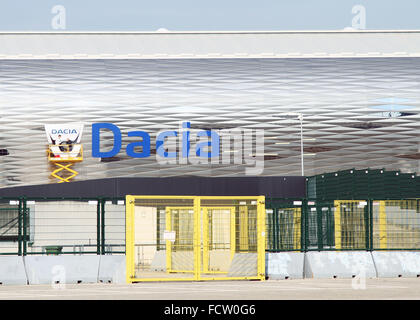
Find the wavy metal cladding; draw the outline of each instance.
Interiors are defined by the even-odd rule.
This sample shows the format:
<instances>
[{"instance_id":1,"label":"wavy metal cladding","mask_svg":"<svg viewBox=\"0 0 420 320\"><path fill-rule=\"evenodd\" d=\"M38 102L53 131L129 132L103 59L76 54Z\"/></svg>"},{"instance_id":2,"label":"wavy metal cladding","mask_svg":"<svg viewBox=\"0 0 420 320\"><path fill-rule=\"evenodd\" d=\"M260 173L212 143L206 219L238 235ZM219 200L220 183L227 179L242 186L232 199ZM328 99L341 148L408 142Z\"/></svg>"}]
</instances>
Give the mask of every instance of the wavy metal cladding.
<instances>
[{"instance_id":1,"label":"wavy metal cladding","mask_svg":"<svg viewBox=\"0 0 420 320\"><path fill-rule=\"evenodd\" d=\"M128 143L127 132L137 129L151 133L153 146L155 133L160 130L178 128L180 120L190 121L194 128L228 128L239 127L265 129L265 159L263 175L300 175L300 122L296 119L282 116L289 112L303 113L304 119L305 174L309 175L350 168L382 168L407 172L419 172L420 134L420 58L398 58L231 59L77 60L0 60L0 147L10 154L0 157L0 187L55 182L49 179L50 170L45 153L47 143L43 125L48 123L82 122L86 125L82 140L86 159L75 167L79 172L78 180L114 177L163 177L183 175L216 176L241 176L245 174L245 165L159 165L154 156L143 159L133 159L126 156L124 146ZM110 122L119 126L123 134L123 148L114 161L104 162L91 157L91 124L97 122ZM101 147L111 146L110 135L103 134Z\"/></svg>"}]
</instances>

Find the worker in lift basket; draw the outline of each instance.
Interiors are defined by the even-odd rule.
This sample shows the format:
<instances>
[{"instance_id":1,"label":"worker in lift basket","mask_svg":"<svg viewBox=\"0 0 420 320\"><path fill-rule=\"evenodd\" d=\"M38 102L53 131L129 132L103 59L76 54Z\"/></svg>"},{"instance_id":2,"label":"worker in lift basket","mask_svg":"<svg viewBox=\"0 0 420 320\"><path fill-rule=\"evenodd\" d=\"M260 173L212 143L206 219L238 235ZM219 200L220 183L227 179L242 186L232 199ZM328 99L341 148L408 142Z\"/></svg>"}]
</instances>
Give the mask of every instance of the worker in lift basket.
<instances>
[{"instance_id":1,"label":"worker in lift basket","mask_svg":"<svg viewBox=\"0 0 420 320\"><path fill-rule=\"evenodd\" d=\"M60 145L63 141L61 138L61 137L60 133L57 138L54 142L55 145Z\"/></svg>"},{"instance_id":2,"label":"worker in lift basket","mask_svg":"<svg viewBox=\"0 0 420 320\"><path fill-rule=\"evenodd\" d=\"M66 142L68 151L72 151L73 147L73 145L74 141L73 141L68 138L67 137L67 141Z\"/></svg>"},{"instance_id":3,"label":"worker in lift basket","mask_svg":"<svg viewBox=\"0 0 420 320\"><path fill-rule=\"evenodd\" d=\"M61 145L65 142L62 139L60 133L57 138L54 143L55 143L55 145L59 146L60 151L65 151L65 147Z\"/></svg>"}]
</instances>

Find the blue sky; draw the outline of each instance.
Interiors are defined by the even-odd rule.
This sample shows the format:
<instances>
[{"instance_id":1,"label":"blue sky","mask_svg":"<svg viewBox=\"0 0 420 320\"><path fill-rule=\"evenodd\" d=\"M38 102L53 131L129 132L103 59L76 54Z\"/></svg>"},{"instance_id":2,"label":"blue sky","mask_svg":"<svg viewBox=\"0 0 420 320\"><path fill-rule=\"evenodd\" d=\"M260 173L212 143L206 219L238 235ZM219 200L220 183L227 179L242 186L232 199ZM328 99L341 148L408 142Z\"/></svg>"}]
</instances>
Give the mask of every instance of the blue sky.
<instances>
[{"instance_id":1,"label":"blue sky","mask_svg":"<svg viewBox=\"0 0 420 320\"><path fill-rule=\"evenodd\" d=\"M324 29L328 30L341 29L351 26L352 16L352 6L360 4L366 8L366 29L420 29L420 0L414 0L252 0L171 0L157 0L153 1L131 0L13 0L1 0L0 7L0 30L5 31L15 30L20 31L45 31L52 30L51 23L53 15L50 10L56 5L63 5L66 10L66 31L73 31L89 30L94 31L107 31L111 30L122 31L151 31L163 28L182 31L187 30L307 30Z\"/></svg>"}]
</instances>

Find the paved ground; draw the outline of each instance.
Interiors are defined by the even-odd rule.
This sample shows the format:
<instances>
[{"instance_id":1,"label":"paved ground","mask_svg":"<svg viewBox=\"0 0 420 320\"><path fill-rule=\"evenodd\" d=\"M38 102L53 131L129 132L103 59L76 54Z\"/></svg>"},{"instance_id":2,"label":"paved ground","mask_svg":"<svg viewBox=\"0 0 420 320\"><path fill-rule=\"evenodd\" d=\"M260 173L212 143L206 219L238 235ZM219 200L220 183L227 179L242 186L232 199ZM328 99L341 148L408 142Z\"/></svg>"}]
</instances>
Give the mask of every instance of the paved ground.
<instances>
[{"instance_id":1,"label":"paved ground","mask_svg":"<svg viewBox=\"0 0 420 320\"><path fill-rule=\"evenodd\" d=\"M66 285L64 289L53 288L49 285L14 286L0 286L0 299L131 299L176 300L215 299L219 300L228 299L248 299L252 300L285 299L420 299L420 278L398 278L394 279L366 279L366 289L353 289L352 279L338 279L316 280L312 279L298 280L271 280L262 282L254 281L205 282L149 283L140 283L129 285L103 284L88 284Z\"/></svg>"}]
</instances>

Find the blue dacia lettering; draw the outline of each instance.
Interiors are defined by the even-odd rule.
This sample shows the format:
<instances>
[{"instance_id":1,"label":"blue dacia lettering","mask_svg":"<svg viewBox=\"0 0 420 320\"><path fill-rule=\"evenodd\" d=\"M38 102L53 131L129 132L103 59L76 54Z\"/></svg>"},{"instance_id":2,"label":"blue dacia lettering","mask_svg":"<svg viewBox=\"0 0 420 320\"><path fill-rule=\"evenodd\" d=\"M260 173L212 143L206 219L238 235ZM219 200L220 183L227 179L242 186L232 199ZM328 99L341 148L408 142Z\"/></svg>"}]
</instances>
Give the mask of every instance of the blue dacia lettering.
<instances>
[{"instance_id":1,"label":"blue dacia lettering","mask_svg":"<svg viewBox=\"0 0 420 320\"><path fill-rule=\"evenodd\" d=\"M115 156L120 152L122 145L122 135L119 127L111 123L94 123L92 126L92 157L106 158ZM129 131L127 137L140 137L139 141L129 143L126 148L126 154L131 157L136 158L146 158L150 156L151 152L151 142L150 135L144 131ZM196 155L200 157L209 158L219 156L219 149L220 139L218 134L213 131L199 131L196 137L210 137L210 141L201 142L196 144ZM160 156L166 158L175 158L179 155L177 151L170 152L166 151L164 146L166 138L179 136L177 131L172 130L159 133L156 139L156 153ZM181 155L184 159L188 157L190 148L190 137L188 129L191 127L189 122L182 123L183 132L180 136L182 140L182 151ZM109 130L113 135L113 148L109 151L100 151L100 140L101 130ZM136 147L141 147L141 152L135 151ZM209 146L211 151L205 151Z\"/></svg>"}]
</instances>

